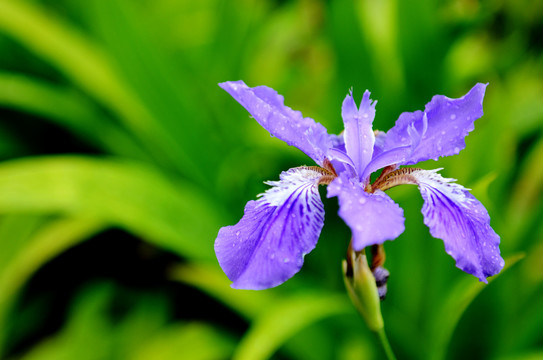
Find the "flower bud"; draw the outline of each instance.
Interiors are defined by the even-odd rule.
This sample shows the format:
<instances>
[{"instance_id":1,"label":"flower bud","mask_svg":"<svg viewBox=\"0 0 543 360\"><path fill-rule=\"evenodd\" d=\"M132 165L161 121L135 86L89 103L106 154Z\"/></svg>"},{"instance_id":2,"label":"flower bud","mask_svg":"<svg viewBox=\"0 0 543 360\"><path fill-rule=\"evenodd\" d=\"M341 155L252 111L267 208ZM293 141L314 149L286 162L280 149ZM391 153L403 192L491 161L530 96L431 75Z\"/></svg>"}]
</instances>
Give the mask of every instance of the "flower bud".
<instances>
[{"instance_id":1,"label":"flower bud","mask_svg":"<svg viewBox=\"0 0 543 360\"><path fill-rule=\"evenodd\" d=\"M356 252L349 246L347 257L343 262L343 272L345 285L350 298L357 310L362 316L366 322L370 330L374 331L378 331L384 328L383 320L380 308L380 295L376 284L376 280L368 265L367 259L364 250Z\"/></svg>"}]
</instances>

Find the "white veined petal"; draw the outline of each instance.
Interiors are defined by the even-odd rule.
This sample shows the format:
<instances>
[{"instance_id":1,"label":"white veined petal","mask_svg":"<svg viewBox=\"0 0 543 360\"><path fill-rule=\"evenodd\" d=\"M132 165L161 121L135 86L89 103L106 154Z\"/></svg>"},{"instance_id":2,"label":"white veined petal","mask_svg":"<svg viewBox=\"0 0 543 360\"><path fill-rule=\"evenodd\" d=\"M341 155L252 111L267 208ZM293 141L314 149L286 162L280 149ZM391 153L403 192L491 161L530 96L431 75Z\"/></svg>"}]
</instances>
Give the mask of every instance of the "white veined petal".
<instances>
[{"instance_id":1,"label":"white veined petal","mask_svg":"<svg viewBox=\"0 0 543 360\"><path fill-rule=\"evenodd\" d=\"M446 252L456 260L456 266L462 270L477 277L482 281L487 282L486 278L500 272L504 265L504 261L501 256L499 248L500 238L490 226L490 218L484 206L465 188L458 184L453 183L454 179L445 178L436 172L439 170L416 170L410 173L418 184L419 189L424 200L422 211L425 223L430 229L432 236L444 240Z\"/></svg>"},{"instance_id":2,"label":"white veined petal","mask_svg":"<svg viewBox=\"0 0 543 360\"><path fill-rule=\"evenodd\" d=\"M315 247L324 222L324 209L318 190L318 182L323 173L307 168L302 167L291 169L282 173L279 181L266 182L273 187L263 193L257 201L248 201L243 218L236 225L224 227L220 230L215 243L215 251L222 269L233 283L231 287L245 289L264 289L279 285L299 271L303 263L303 257Z\"/></svg>"}]
</instances>

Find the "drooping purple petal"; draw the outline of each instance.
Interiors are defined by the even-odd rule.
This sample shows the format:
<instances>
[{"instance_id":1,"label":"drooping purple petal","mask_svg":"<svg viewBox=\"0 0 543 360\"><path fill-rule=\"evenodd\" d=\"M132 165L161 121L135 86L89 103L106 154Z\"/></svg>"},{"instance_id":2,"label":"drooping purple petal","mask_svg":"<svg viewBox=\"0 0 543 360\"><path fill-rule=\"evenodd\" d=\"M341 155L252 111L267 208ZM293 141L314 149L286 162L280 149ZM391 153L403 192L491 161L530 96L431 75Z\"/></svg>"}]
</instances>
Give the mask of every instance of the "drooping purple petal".
<instances>
[{"instance_id":1,"label":"drooping purple petal","mask_svg":"<svg viewBox=\"0 0 543 360\"><path fill-rule=\"evenodd\" d=\"M330 136L327 132L324 126L310 118L304 118L300 111L295 111L284 105L284 98L271 88L264 86L260 86L252 88L248 87L242 80L222 83L218 84L240 103L254 118L260 125L270 132L270 134L284 141L288 144L296 147L302 151L320 165L322 165L327 151L330 146Z\"/></svg>"},{"instance_id":2,"label":"drooping purple petal","mask_svg":"<svg viewBox=\"0 0 543 360\"><path fill-rule=\"evenodd\" d=\"M424 201L422 211L425 223L430 229L432 236L444 240L446 252L456 260L456 266L462 270L477 277L483 282L487 282L487 277L498 274L504 265L504 261L500 255L499 244L500 238L490 226L490 218L487 211L481 203L463 187L459 184L451 183L454 179L443 178L436 170L431 171L425 170L416 170L411 173L418 186Z\"/></svg>"},{"instance_id":3,"label":"drooping purple petal","mask_svg":"<svg viewBox=\"0 0 543 360\"><path fill-rule=\"evenodd\" d=\"M464 138L474 129L474 121L483 115L482 103L487 84L478 83L464 96L458 99L451 99L445 96L437 95L426 105L424 112L420 111L401 114L394 127L387 132L385 142L385 150L389 150L403 146L413 146L412 152L402 164L407 165L430 159L458 154L465 146ZM414 146L414 141L418 141L418 145Z\"/></svg>"},{"instance_id":4,"label":"drooping purple petal","mask_svg":"<svg viewBox=\"0 0 543 360\"><path fill-rule=\"evenodd\" d=\"M381 191L372 194L365 192L361 185L358 181L349 179L345 173L341 173L328 187L328 197L338 196L340 208L339 213L340 216L350 228L353 236L353 247L355 251L359 251L365 247L370 245L383 243L386 240L391 240L396 238L405 230L403 211L388 195Z\"/></svg>"},{"instance_id":5,"label":"drooping purple petal","mask_svg":"<svg viewBox=\"0 0 543 360\"><path fill-rule=\"evenodd\" d=\"M281 174L280 181L268 182L273 187L268 190L256 201L249 201L246 206L243 218L235 225L221 228L215 243L215 250L220 266L231 281L234 288L255 290L270 288L281 284L299 271L303 263L304 255L310 252L315 246L324 223L324 208L318 192L318 183L322 173L306 168L295 168Z\"/></svg>"},{"instance_id":6,"label":"drooping purple petal","mask_svg":"<svg viewBox=\"0 0 543 360\"><path fill-rule=\"evenodd\" d=\"M375 138L372 128L372 124L375 116L375 108L376 102L370 101L370 92L366 90L363 96L359 109L358 109L351 93L344 99L342 106L342 116L344 123L345 130L344 135L346 150L347 155L351 158L355 166L357 172L360 176L372 157Z\"/></svg>"}]
</instances>

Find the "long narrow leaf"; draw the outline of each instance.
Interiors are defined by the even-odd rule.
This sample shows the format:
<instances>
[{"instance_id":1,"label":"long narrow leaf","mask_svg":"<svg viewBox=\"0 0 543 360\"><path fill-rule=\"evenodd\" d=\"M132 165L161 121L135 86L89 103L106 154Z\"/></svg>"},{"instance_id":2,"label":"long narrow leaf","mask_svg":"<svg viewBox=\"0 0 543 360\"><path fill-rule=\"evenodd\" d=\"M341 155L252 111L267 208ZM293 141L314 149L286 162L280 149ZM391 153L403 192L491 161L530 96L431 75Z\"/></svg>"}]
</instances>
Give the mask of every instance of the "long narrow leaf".
<instances>
[{"instance_id":1,"label":"long narrow leaf","mask_svg":"<svg viewBox=\"0 0 543 360\"><path fill-rule=\"evenodd\" d=\"M140 164L117 160L104 160L73 156L64 156L21 160L0 164L0 212L38 212L95 217L119 226L158 245L176 252L185 257L200 259L210 259L213 255L213 241L220 224L220 213L201 190L188 183L180 181L172 182L162 176L152 168Z\"/></svg>"},{"instance_id":2,"label":"long narrow leaf","mask_svg":"<svg viewBox=\"0 0 543 360\"><path fill-rule=\"evenodd\" d=\"M175 135L167 145L175 152L178 145L181 152L188 155L192 162L195 158L214 169L218 154L209 150L210 146L217 148L219 144L210 142L213 139L218 140L206 106L202 106L204 93L208 93L210 87L218 93L217 79L211 84L202 84L202 79L182 58L175 61L162 49L160 39L153 39L152 29L147 26L147 6L142 7L137 2L120 0L112 1L91 1L89 16L108 50L119 64L119 71L144 105L153 115L155 121L171 135ZM197 171L205 171L210 169L201 167Z\"/></svg>"},{"instance_id":3,"label":"long narrow leaf","mask_svg":"<svg viewBox=\"0 0 543 360\"><path fill-rule=\"evenodd\" d=\"M182 265L172 269L171 275L174 280L180 281L195 287L220 301L247 319L253 319L258 316L261 311L274 303L277 299L276 290L269 290L264 292L246 291L234 289L229 286L230 282L217 265L213 267L208 265L194 263Z\"/></svg>"},{"instance_id":4,"label":"long narrow leaf","mask_svg":"<svg viewBox=\"0 0 543 360\"><path fill-rule=\"evenodd\" d=\"M275 352L292 336L302 329L329 316L352 313L353 309L345 296L326 294L309 294L305 293L301 295L295 295L278 302L257 318L239 345L233 358L237 360L254 360L267 359Z\"/></svg>"},{"instance_id":5,"label":"long narrow leaf","mask_svg":"<svg viewBox=\"0 0 543 360\"><path fill-rule=\"evenodd\" d=\"M0 328L6 329L6 317L18 291L34 272L46 262L68 248L105 228L105 224L101 221L91 218L68 218L54 221L42 227L31 236L25 236L26 240L21 238L16 251L11 252L10 256L4 260L0 274ZM0 334L0 354L1 356L5 333L3 330ZM1 238L2 242L16 240L12 238ZM20 228L19 232L27 233L27 228ZM16 231L11 231L12 235Z\"/></svg>"},{"instance_id":6,"label":"long narrow leaf","mask_svg":"<svg viewBox=\"0 0 543 360\"><path fill-rule=\"evenodd\" d=\"M8 73L0 73L0 105L10 107L42 116L46 120L54 122L66 128L82 138L95 143L107 150L120 155L137 156L145 158L146 155L134 140L110 119L107 119L105 114L100 114L93 104L75 92L21 75Z\"/></svg>"},{"instance_id":7,"label":"long narrow leaf","mask_svg":"<svg viewBox=\"0 0 543 360\"><path fill-rule=\"evenodd\" d=\"M198 168L194 166L193 159L184 154L173 139L171 134L162 129L154 118L114 69L111 61L98 45L93 43L75 28L36 5L25 1L18 1L0 0L0 30L20 42L30 50L49 62L74 82L117 115L134 134L140 138L150 152L160 161L180 169L185 168L195 175L199 174Z\"/></svg>"},{"instance_id":8,"label":"long narrow leaf","mask_svg":"<svg viewBox=\"0 0 543 360\"><path fill-rule=\"evenodd\" d=\"M469 306L477 296L487 285L483 283L475 281L471 278L465 277L453 287L450 292L446 297L446 300L434 316L430 316L427 318L434 320L433 326L430 331L431 335L431 340L429 340L429 346L426 353L428 359L444 359L450 339L461 317ZM497 277L501 275L525 256L522 252L521 254L512 255L504 261L506 265L500 273L489 280L489 282L495 281Z\"/></svg>"},{"instance_id":9,"label":"long narrow leaf","mask_svg":"<svg viewBox=\"0 0 543 360\"><path fill-rule=\"evenodd\" d=\"M233 342L226 334L211 326L204 323L193 322L188 324L171 326L161 331L140 346L136 348L130 359L137 360L175 360L179 359L204 360L227 359L231 354L234 348Z\"/></svg>"}]
</instances>

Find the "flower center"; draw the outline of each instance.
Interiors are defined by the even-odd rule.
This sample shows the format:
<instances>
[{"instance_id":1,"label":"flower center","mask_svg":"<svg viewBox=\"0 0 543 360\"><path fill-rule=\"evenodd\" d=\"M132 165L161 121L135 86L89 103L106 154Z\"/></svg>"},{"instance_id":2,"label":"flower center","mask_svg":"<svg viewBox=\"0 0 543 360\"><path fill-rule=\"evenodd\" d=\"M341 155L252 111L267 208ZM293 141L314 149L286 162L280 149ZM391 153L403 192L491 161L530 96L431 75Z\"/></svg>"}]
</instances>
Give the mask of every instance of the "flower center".
<instances>
[{"instance_id":1,"label":"flower center","mask_svg":"<svg viewBox=\"0 0 543 360\"><path fill-rule=\"evenodd\" d=\"M326 158L325 159L322 167L318 166L302 166L299 168L315 171L322 174L318 182L319 185L328 185L338 176L331 162Z\"/></svg>"}]
</instances>

